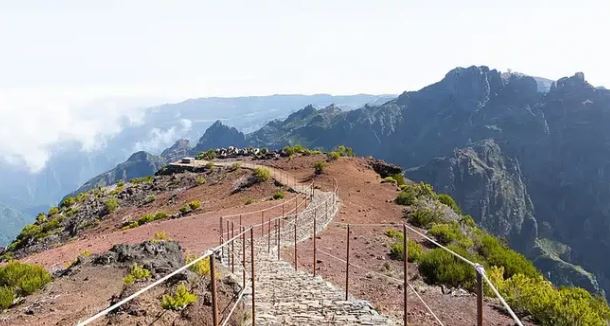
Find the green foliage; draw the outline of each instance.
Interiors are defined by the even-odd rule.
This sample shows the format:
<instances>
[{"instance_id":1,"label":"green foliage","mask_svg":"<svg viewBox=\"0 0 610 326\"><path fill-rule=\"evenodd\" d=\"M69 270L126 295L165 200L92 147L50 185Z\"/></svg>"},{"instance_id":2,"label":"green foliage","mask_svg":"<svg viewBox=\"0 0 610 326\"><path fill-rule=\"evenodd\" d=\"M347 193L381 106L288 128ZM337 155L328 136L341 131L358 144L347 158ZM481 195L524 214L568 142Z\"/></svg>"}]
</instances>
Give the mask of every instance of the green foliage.
<instances>
[{"instance_id":1,"label":"green foliage","mask_svg":"<svg viewBox=\"0 0 610 326\"><path fill-rule=\"evenodd\" d=\"M394 180L395 180L397 185L401 186L406 184L404 177L401 173L398 173L396 174L391 175L388 177Z\"/></svg>"},{"instance_id":2,"label":"green foliage","mask_svg":"<svg viewBox=\"0 0 610 326\"><path fill-rule=\"evenodd\" d=\"M340 153L336 151L331 151L333 152L329 152L327 155L329 161L334 161L340 158L341 156L341 154Z\"/></svg>"},{"instance_id":3,"label":"green foliage","mask_svg":"<svg viewBox=\"0 0 610 326\"><path fill-rule=\"evenodd\" d=\"M402 239L404 233L394 228L390 228L385 231L385 235L391 238L398 239Z\"/></svg>"},{"instance_id":4,"label":"green foliage","mask_svg":"<svg viewBox=\"0 0 610 326\"><path fill-rule=\"evenodd\" d=\"M20 234L17 236L17 240L20 240L25 241L29 239L35 238L39 238L42 233L42 227L39 225L32 224L28 224L23 227L23 228Z\"/></svg>"},{"instance_id":5,"label":"green foliage","mask_svg":"<svg viewBox=\"0 0 610 326\"><path fill-rule=\"evenodd\" d=\"M271 175L270 171L266 168L259 167L255 169L254 174L255 177L257 182L264 182L268 181L271 177Z\"/></svg>"},{"instance_id":6,"label":"green foliage","mask_svg":"<svg viewBox=\"0 0 610 326\"><path fill-rule=\"evenodd\" d=\"M250 198L248 198L245 202L244 204L246 205L250 205L250 204L254 203L254 199Z\"/></svg>"},{"instance_id":7,"label":"green foliage","mask_svg":"<svg viewBox=\"0 0 610 326\"><path fill-rule=\"evenodd\" d=\"M211 149L210 149L197 155L196 158L198 160L205 160L209 161L214 160L217 156L215 150Z\"/></svg>"},{"instance_id":8,"label":"green foliage","mask_svg":"<svg viewBox=\"0 0 610 326\"><path fill-rule=\"evenodd\" d=\"M381 182L384 183L391 183L395 185L397 185L397 181L393 178L389 176L384 178L383 178Z\"/></svg>"},{"instance_id":9,"label":"green foliage","mask_svg":"<svg viewBox=\"0 0 610 326\"><path fill-rule=\"evenodd\" d=\"M115 198L110 198L104 202L104 204L106 212L110 214L114 212L118 209L119 205L119 203L117 199Z\"/></svg>"},{"instance_id":10,"label":"green foliage","mask_svg":"<svg viewBox=\"0 0 610 326\"><path fill-rule=\"evenodd\" d=\"M449 243L460 239L464 237L464 236L459 227L456 223L449 223L445 224L436 224L431 227L428 233L433 236L440 243L444 245L449 244Z\"/></svg>"},{"instance_id":11,"label":"green foliage","mask_svg":"<svg viewBox=\"0 0 610 326\"><path fill-rule=\"evenodd\" d=\"M403 232L393 228L386 230L385 235L396 240L390 247L390 256L394 259L399 260L403 260L404 256L404 243ZM407 261L412 262L418 261L423 253L423 248L418 243L414 241L409 239L407 242L408 254Z\"/></svg>"},{"instance_id":12,"label":"green foliage","mask_svg":"<svg viewBox=\"0 0 610 326\"><path fill-rule=\"evenodd\" d=\"M468 289L472 289L476 281L476 273L473 267L465 263L450 253L440 248L435 248L422 254L419 260L418 268L420 273L428 283L437 284L445 284L454 287L462 287ZM477 260L460 247L451 245L449 248L468 259L472 261Z\"/></svg>"},{"instance_id":13,"label":"green foliage","mask_svg":"<svg viewBox=\"0 0 610 326\"><path fill-rule=\"evenodd\" d=\"M129 274L125 276L123 280L125 285L130 285L138 281L143 280L149 279L151 276L151 272L147 269L141 266L136 263L134 263L131 268Z\"/></svg>"},{"instance_id":14,"label":"green foliage","mask_svg":"<svg viewBox=\"0 0 610 326\"><path fill-rule=\"evenodd\" d=\"M422 207L418 207L409 217L409 222L417 227L428 228L434 223L440 222L441 220L440 214L436 211L430 208Z\"/></svg>"},{"instance_id":15,"label":"green foliage","mask_svg":"<svg viewBox=\"0 0 610 326\"><path fill-rule=\"evenodd\" d=\"M436 199L436 194L435 194L431 185L421 182L420 183L406 184L401 186L402 191L398 196L395 201L397 204L404 205L413 205L419 198Z\"/></svg>"},{"instance_id":16,"label":"green foliage","mask_svg":"<svg viewBox=\"0 0 610 326\"><path fill-rule=\"evenodd\" d=\"M153 236L151 240L153 242L157 242L166 241L170 240L170 238L165 231L157 231Z\"/></svg>"},{"instance_id":17,"label":"green foliage","mask_svg":"<svg viewBox=\"0 0 610 326\"><path fill-rule=\"evenodd\" d=\"M145 177L140 177L131 179L130 182L130 183L137 184L152 184L154 179L154 177L152 176L143 176Z\"/></svg>"},{"instance_id":18,"label":"green foliage","mask_svg":"<svg viewBox=\"0 0 610 326\"><path fill-rule=\"evenodd\" d=\"M204 177L200 175L198 175L195 180L197 185L203 185L207 182L206 181L205 177Z\"/></svg>"},{"instance_id":19,"label":"green foliage","mask_svg":"<svg viewBox=\"0 0 610 326\"><path fill-rule=\"evenodd\" d=\"M154 202L156 198L154 194L150 194L146 196L144 200L144 203L147 204Z\"/></svg>"},{"instance_id":20,"label":"green foliage","mask_svg":"<svg viewBox=\"0 0 610 326\"><path fill-rule=\"evenodd\" d=\"M274 193L273 198L275 200L283 199L285 196L284 192L280 190L279 190Z\"/></svg>"},{"instance_id":21,"label":"green foliage","mask_svg":"<svg viewBox=\"0 0 610 326\"><path fill-rule=\"evenodd\" d=\"M210 258L208 257L197 262L188 268L191 270L191 271L202 277L209 276L211 271L210 264ZM197 258L193 256L187 256L186 259L187 264L195 260Z\"/></svg>"},{"instance_id":22,"label":"green foliage","mask_svg":"<svg viewBox=\"0 0 610 326\"><path fill-rule=\"evenodd\" d=\"M88 194L86 192L82 192L76 195L76 201L80 203L84 202L88 197Z\"/></svg>"},{"instance_id":23,"label":"green foliage","mask_svg":"<svg viewBox=\"0 0 610 326\"><path fill-rule=\"evenodd\" d=\"M153 214L152 213L144 215L137 220L137 226L140 226L149 223L159 220L166 219L168 218L168 215L164 212L157 212Z\"/></svg>"},{"instance_id":24,"label":"green foliage","mask_svg":"<svg viewBox=\"0 0 610 326\"><path fill-rule=\"evenodd\" d=\"M209 162L207 164L206 162L206 166L205 164L206 169L210 170L214 168L215 165L213 164L215 163Z\"/></svg>"},{"instance_id":25,"label":"green foliage","mask_svg":"<svg viewBox=\"0 0 610 326\"><path fill-rule=\"evenodd\" d=\"M509 248L497 238L484 232L477 241L478 253L484 258L485 258L489 265L503 267L506 279L507 278L518 273L524 274L529 277L538 277L540 274L534 265L522 255Z\"/></svg>"},{"instance_id":26,"label":"green foliage","mask_svg":"<svg viewBox=\"0 0 610 326\"><path fill-rule=\"evenodd\" d=\"M461 208L459 206L456 202L450 195L446 194L439 194L438 196L438 200L449 207L456 213L460 215L462 214Z\"/></svg>"},{"instance_id":27,"label":"green foliage","mask_svg":"<svg viewBox=\"0 0 610 326\"><path fill-rule=\"evenodd\" d=\"M466 216L462 216L459 222L460 222L460 224L473 228L474 227L476 227L476 223L473 217L469 215L464 215Z\"/></svg>"},{"instance_id":28,"label":"green foliage","mask_svg":"<svg viewBox=\"0 0 610 326\"><path fill-rule=\"evenodd\" d=\"M283 150L288 156L292 156L298 153L302 153L306 150L304 146L300 145L296 144L298 145L289 146L285 146L283 149Z\"/></svg>"},{"instance_id":29,"label":"green foliage","mask_svg":"<svg viewBox=\"0 0 610 326\"><path fill-rule=\"evenodd\" d=\"M48 283L52 280L51 276L43 267L39 265L23 263L16 261L12 261L0 267L0 286L7 287L13 290L15 294L24 296L29 295L44 287Z\"/></svg>"},{"instance_id":30,"label":"green foliage","mask_svg":"<svg viewBox=\"0 0 610 326\"><path fill-rule=\"evenodd\" d=\"M200 208L201 206L201 202L198 200L193 200L183 205L180 209L181 214L185 215L192 211Z\"/></svg>"},{"instance_id":31,"label":"green foliage","mask_svg":"<svg viewBox=\"0 0 610 326\"><path fill-rule=\"evenodd\" d=\"M70 197L66 197L60 204L60 207L70 207L76 203L77 201L75 197L68 196Z\"/></svg>"},{"instance_id":32,"label":"green foliage","mask_svg":"<svg viewBox=\"0 0 610 326\"><path fill-rule=\"evenodd\" d=\"M50 208L47 214L48 217L49 215L49 217L54 215L59 214L60 210L58 207L54 207Z\"/></svg>"},{"instance_id":33,"label":"green foliage","mask_svg":"<svg viewBox=\"0 0 610 326\"><path fill-rule=\"evenodd\" d=\"M10 288L5 286L0 286L0 311L6 309L8 309L13 303L15 299L15 295L13 289Z\"/></svg>"},{"instance_id":34,"label":"green foliage","mask_svg":"<svg viewBox=\"0 0 610 326\"><path fill-rule=\"evenodd\" d=\"M39 213L36 218L36 222L37 224L41 224L47 221L47 217L45 213Z\"/></svg>"},{"instance_id":35,"label":"green foliage","mask_svg":"<svg viewBox=\"0 0 610 326\"><path fill-rule=\"evenodd\" d=\"M317 161L314 165L314 171L316 175L322 174L324 170L326 167L326 162L322 161Z\"/></svg>"},{"instance_id":36,"label":"green foliage","mask_svg":"<svg viewBox=\"0 0 610 326\"><path fill-rule=\"evenodd\" d=\"M528 312L540 325L593 325L606 326L610 317L610 309L603 299L593 296L585 290L580 288L565 288L557 289L548 281L541 276L529 277L522 274L515 274L508 279L504 278L505 273L502 267L489 269L488 274L491 281L512 308L519 312Z\"/></svg>"},{"instance_id":37,"label":"green foliage","mask_svg":"<svg viewBox=\"0 0 610 326\"><path fill-rule=\"evenodd\" d=\"M188 204L186 204L182 206L179 210L182 215L185 215L191 212L192 210Z\"/></svg>"},{"instance_id":38,"label":"green foliage","mask_svg":"<svg viewBox=\"0 0 610 326\"><path fill-rule=\"evenodd\" d=\"M335 150L335 152L339 153L340 156L347 157L351 157L355 156L353 151L351 147L348 147L344 145L338 145Z\"/></svg>"},{"instance_id":39,"label":"green foliage","mask_svg":"<svg viewBox=\"0 0 610 326\"><path fill-rule=\"evenodd\" d=\"M241 168L241 163L237 162L236 162L232 164L230 168L230 171L235 171Z\"/></svg>"},{"instance_id":40,"label":"green foliage","mask_svg":"<svg viewBox=\"0 0 610 326\"><path fill-rule=\"evenodd\" d=\"M201 206L201 201L199 200L193 200L188 203L188 206L193 210L199 209Z\"/></svg>"},{"instance_id":41,"label":"green foliage","mask_svg":"<svg viewBox=\"0 0 610 326\"><path fill-rule=\"evenodd\" d=\"M123 188L125 186L125 182L121 180L120 180L116 183L116 187L119 188Z\"/></svg>"},{"instance_id":42,"label":"green foliage","mask_svg":"<svg viewBox=\"0 0 610 326\"><path fill-rule=\"evenodd\" d=\"M198 298L194 293L189 292L184 283L180 283L177 287L173 295L163 295L161 301L161 305L164 309L169 310L174 310L178 311L182 310L191 304L197 302Z\"/></svg>"}]
</instances>

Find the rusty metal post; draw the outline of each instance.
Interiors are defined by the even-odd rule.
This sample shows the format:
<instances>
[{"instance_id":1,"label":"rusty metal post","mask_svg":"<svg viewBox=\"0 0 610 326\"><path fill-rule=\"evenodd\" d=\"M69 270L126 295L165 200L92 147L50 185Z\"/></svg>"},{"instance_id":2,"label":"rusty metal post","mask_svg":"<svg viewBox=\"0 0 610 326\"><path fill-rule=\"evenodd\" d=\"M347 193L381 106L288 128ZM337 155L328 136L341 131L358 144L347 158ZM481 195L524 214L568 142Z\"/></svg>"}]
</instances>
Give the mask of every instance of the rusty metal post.
<instances>
[{"instance_id":1,"label":"rusty metal post","mask_svg":"<svg viewBox=\"0 0 610 326\"><path fill-rule=\"evenodd\" d=\"M211 289L213 316L213 325L216 326L218 325L218 314L217 301L216 294L217 296L216 290L215 269L214 259L213 254L208 258L210 261L210 265L211 285Z\"/></svg>"},{"instance_id":2,"label":"rusty metal post","mask_svg":"<svg viewBox=\"0 0 610 326\"><path fill-rule=\"evenodd\" d=\"M234 224L235 223L231 222L231 262L231 272L234 273L234 264L235 260L234 245L235 241L234 236Z\"/></svg>"},{"instance_id":3,"label":"rusty metal post","mask_svg":"<svg viewBox=\"0 0 610 326\"><path fill-rule=\"evenodd\" d=\"M279 220L278 221L277 241L277 249L278 247L277 253L277 257L279 261L281 257L281 229L283 218Z\"/></svg>"},{"instance_id":4,"label":"rusty metal post","mask_svg":"<svg viewBox=\"0 0 610 326\"><path fill-rule=\"evenodd\" d=\"M408 299L407 301L408 293L408 244L407 231L406 224L403 224L403 255L404 253L403 260L403 303L404 325L408 325L408 314L407 316L408 308Z\"/></svg>"},{"instance_id":5,"label":"rusty metal post","mask_svg":"<svg viewBox=\"0 0 610 326\"><path fill-rule=\"evenodd\" d=\"M267 236L268 244L268 253L270 253L271 243L271 218L269 217L267 222L268 224L268 233L267 231L268 238Z\"/></svg>"},{"instance_id":6,"label":"rusty metal post","mask_svg":"<svg viewBox=\"0 0 610 326\"><path fill-rule=\"evenodd\" d=\"M316 211L314 208L313 230L313 272L314 278L316 275L316 260L317 258L316 235L317 228L316 219L317 221L316 214L317 216Z\"/></svg>"},{"instance_id":7,"label":"rusty metal post","mask_svg":"<svg viewBox=\"0 0 610 326\"><path fill-rule=\"evenodd\" d=\"M246 281L246 243L245 228L241 226L240 225L240 229L242 244L242 289L245 289L246 285L245 283Z\"/></svg>"},{"instance_id":8,"label":"rusty metal post","mask_svg":"<svg viewBox=\"0 0 610 326\"><path fill-rule=\"evenodd\" d=\"M227 218L226 223L226 241L230 239L230 222ZM227 263L230 263L230 246L225 246L227 247L226 254L227 259Z\"/></svg>"},{"instance_id":9,"label":"rusty metal post","mask_svg":"<svg viewBox=\"0 0 610 326\"><path fill-rule=\"evenodd\" d=\"M264 236L264 211L261 211L261 237Z\"/></svg>"},{"instance_id":10,"label":"rusty metal post","mask_svg":"<svg viewBox=\"0 0 610 326\"><path fill-rule=\"evenodd\" d=\"M251 302L252 310L251 312L252 316L252 325L254 326L255 324L256 317L255 312L255 265L254 244L254 233L253 228L250 229L251 253L251 280L252 300L252 304Z\"/></svg>"},{"instance_id":11,"label":"rusty metal post","mask_svg":"<svg viewBox=\"0 0 610 326\"><path fill-rule=\"evenodd\" d=\"M482 326L483 324L483 285L482 276L479 270L477 268L476 272L477 276L477 286L476 290L477 294L477 326Z\"/></svg>"},{"instance_id":12,"label":"rusty metal post","mask_svg":"<svg viewBox=\"0 0 610 326\"><path fill-rule=\"evenodd\" d=\"M223 222L223 218L221 215L220 220L220 245L222 245L224 241L224 237ZM224 245L221 249L221 257L224 256Z\"/></svg>"},{"instance_id":13,"label":"rusty metal post","mask_svg":"<svg viewBox=\"0 0 610 326\"><path fill-rule=\"evenodd\" d=\"M348 223L347 228L347 241L346 262L346 281L345 294L345 298L346 302L348 300L349 286L349 270L350 262L349 264L350 258L350 226Z\"/></svg>"},{"instance_id":14,"label":"rusty metal post","mask_svg":"<svg viewBox=\"0 0 610 326\"><path fill-rule=\"evenodd\" d=\"M294 226L294 267L296 272L298 269L298 262L297 243L297 227L298 215L295 215Z\"/></svg>"}]
</instances>

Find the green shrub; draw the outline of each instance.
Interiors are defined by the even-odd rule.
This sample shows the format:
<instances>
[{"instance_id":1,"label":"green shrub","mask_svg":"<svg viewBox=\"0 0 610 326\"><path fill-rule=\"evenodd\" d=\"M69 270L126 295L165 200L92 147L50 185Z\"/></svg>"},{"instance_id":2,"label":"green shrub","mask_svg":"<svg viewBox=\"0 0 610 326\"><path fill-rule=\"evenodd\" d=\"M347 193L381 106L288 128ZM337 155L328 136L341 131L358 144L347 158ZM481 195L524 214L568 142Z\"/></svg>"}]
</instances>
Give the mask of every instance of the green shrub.
<instances>
[{"instance_id":1,"label":"green shrub","mask_svg":"<svg viewBox=\"0 0 610 326\"><path fill-rule=\"evenodd\" d=\"M335 152L339 153L340 156L351 157L355 156L354 155L353 149L344 145L340 145L336 147Z\"/></svg>"},{"instance_id":2,"label":"green shrub","mask_svg":"<svg viewBox=\"0 0 610 326\"><path fill-rule=\"evenodd\" d=\"M29 295L44 287L48 283L52 280L51 276L43 267L39 265L23 263L16 261L12 261L0 267L0 286L8 287L14 290L15 293L19 295Z\"/></svg>"},{"instance_id":3,"label":"green shrub","mask_svg":"<svg viewBox=\"0 0 610 326\"><path fill-rule=\"evenodd\" d=\"M506 280L503 275L507 273L501 268L492 267L488 272L489 278L510 306L517 312L525 312L531 315L538 324L545 325L593 325L606 326L610 317L610 309L604 300L593 296L584 289L574 287L557 289L548 281L541 276L529 277L522 274L515 274Z\"/></svg>"},{"instance_id":4,"label":"green shrub","mask_svg":"<svg viewBox=\"0 0 610 326\"><path fill-rule=\"evenodd\" d=\"M106 212L110 214L114 212L118 209L119 205L119 203L117 199L115 198L110 198L104 202L104 204Z\"/></svg>"},{"instance_id":5,"label":"green shrub","mask_svg":"<svg viewBox=\"0 0 610 326\"><path fill-rule=\"evenodd\" d=\"M396 239L398 240L403 238L403 232L400 231L394 228L390 228L385 231L385 235L391 238Z\"/></svg>"},{"instance_id":6,"label":"green shrub","mask_svg":"<svg viewBox=\"0 0 610 326\"><path fill-rule=\"evenodd\" d=\"M418 227L426 228L426 229L430 227L433 223L441 222L440 214L434 210L429 208L423 208L423 207L415 210L408 218L409 222Z\"/></svg>"},{"instance_id":7,"label":"green shrub","mask_svg":"<svg viewBox=\"0 0 610 326\"><path fill-rule=\"evenodd\" d=\"M182 215L185 215L191 212L192 211L191 207L187 204L186 204L182 206L179 210Z\"/></svg>"},{"instance_id":8,"label":"green shrub","mask_svg":"<svg viewBox=\"0 0 610 326\"><path fill-rule=\"evenodd\" d=\"M241 168L241 163L237 162L236 162L232 164L230 168L230 171L235 171Z\"/></svg>"},{"instance_id":9,"label":"green shrub","mask_svg":"<svg viewBox=\"0 0 610 326\"><path fill-rule=\"evenodd\" d=\"M409 239L407 242L408 252L408 256L407 258L409 262L414 262L419 261L423 253L423 249L421 245L414 241ZM402 239L393 243L390 248L390 256L394 259L403 261L404 255L404 245Z\"/></svg>"},{"instance_id":10,"label":"green shrub","mask_svg":"<svg viewBox=\"0 0 610 326\"><path fill-rule=\"evenodd\" d=\"M67 197L60 203L60 207L70 207L76 203L76 198L74 197L68 196L70 197Z\"/></svg>"},{"instance_id":11,"label":"green shrub","mask_svg":"<svg viewBox=\"0 0 610 326\"><path fill-rule=\"evenodd\" d=\"M60 210L58 207L54 207L50 208L47 214L47 216L49 216L50 217L54 215L59 214Z\"/></svg>"},{"instance_id":12,"label":"green shrub","mask_svg":"<svg viewBox=\"0 0 610 326\"><path fill-rule=\"evenodd\" d=\"M131 268L129 274L125 276L123 280L125 285L130 285L138 281L143 280L149 279L151 276L151 272L147 269L141 266L136 263L134 263Z\"/></svg>"},{"instance_id":13,"label":"green shrub","mask_svg":"<svg viewBox=\"0 0 610 326\"><path fill-rule=\"evenodd\" d=\"M213 164L215 163L209 162L207 164L206 162L205 168L209 170L213 169L215 165Z\"/></svg>"},{"instance_id":14,"label":"green shrub","mask_svg":"<svg viewBox=\"0 0 610 326\"><path fill-rule=\"evenodd\" d=\"M60 218L53 218L55 219L49 220L41 225L42 227L41 233L46 233L59 228L61 227L60 222Z\"/></svg>"},{"instance_id":15,"label":"green shrub","mask_svg":"<svg viewBox=\"0 0 610 326\"><path fill-rule=\"evenodd\" d=\"M201 260L197 262L188 268L191 270L191 271L202 277L209 276L211 271L210 264L210 259L209 257ZM186 257L186 262L187 264L195 260L197 258L193 256L191 256L190 255Z\"/></svg>"},{"instance_id":16,"label":"green shrub","mask_svg":"<svg viewBox=\"0 0 610 326\"><path fill-rule=\"evenodd\" d=\"M334 161L340 158L341 156L341 154L340 153L336 151L333 151L327 154L328 160L333 161Z\"/></svg>"},{"instance_id":17,"label":"green shrub","mask_svg":"<svg viewBox=\"0 0 610 326\"><path fill-rule=\"evenodd\" d=\"M196 210L200 208L201 206L201 201L199 200L193 200L189 202L188 205L189 206L191 210Z\"/></svg>"},{"instance_id":18,"label":"green shrub","mask_svg":"<svg viewBox=\"0 0 610 326\"><path fill-rule=\"evenodd\" d=\"M323 173L323 172L326 167L326 163L323 161L317 161L314 165L314 170L315 174L319 175Z\"/></svg>"},{"instance_id":19,"label":"green shrub","mask_svg":"<svg viewBox=\"0 0 610 326\"><path fill-rule=\"evenodd\" d=\"M283 199L285 196L284 192L279 190L274 193L273 198L275 200Z\"/></svg>"},{"instance_id":20,"label":"green shrub","mask_svg":"<svg viewBox=\"0 0 610 326\"><path fill-rule=\"evenodd\" d=\"M451 223L447 224L436 224L431 227L428 233L435 238L440 243L445 245L457 240L463 238L464 236L456 223Z\"/></svg>"},{"instance_id":21,"label":"green shrub","mask_svg":"<svg viewBox=\"0 0 610 326\"><path fill-rule=\"evenodd\" d=\"M393 183L391 184L397 185L397 181L393 178L389 176L384 178L383 178L381 182L384 183ZM398 199L397 200L398 202Z\"/></svg>"},{"instance_id":22,"label":"green shrub","mask_svg":"<svg viewBox=\"0 0 610 326\"><path fill-rule=\"evenodd\" d=\"M249 205L253 203L254 203L254 199L250 198L249 198L245 201L245 205Z\"/></svg>"},{"instance_id":23,"label":"green shrub","mask_svg":"<svg viewBox=\"0 0 610 326\"><path fill-rule=\"evenodd\" d=\"M164 212L157 212L153 214L152 213L146 214L141 217L136 221L138 226L139 226L159 220L166 219L168 218L168 215Z\"/></svg>"},{"instance_id":24,"label":"green shrub","mask_svg":"<svg viewBox=\"0 0 610 326\"><path fill-rule=\"evenodd\" d=\"M144 200L144 203L147 204L154 202L155 200L156 199L154 194L150 194L146 196Z\"/></svg>"},{"instance_id":25,"label":"green shrub","mask_svg":"<svg viewBox=\"0 0 610 326\"><path fill-rule=\"evenodd\" d=\"M206 181L205 177L204 177L200 175L198 175L195 180L197 185L203 185L207 182Z\"/></svg>"},{"instance_id":26,"label":"green shrub","mask_svg":"<svg viewBox=\"0 0 610 326\"><path fill-rule=\"evenodd\" d=\"M464 215L466 216L462 216L459 222L464 225L471 227L476 227L476 223L473 217L469 215Z\"/></svg>"},{"instance_id":27,"label":"green shrub","mask_svg":"<svg viewBox=\"0 0 610 326\"><path fill-rule=\"evenodd\" d=\"M170 238L165 231L158 231L157 233L156 231L151 240L153 242L157 242L166 241L170 240Z\"/></svg>"},{"instance_id":28,"label":"green shrub","mask_svg":"<svg viewBox=\"0 0 610 326\"><path fill-rule=\"evenodd\" d=\"M268 181L271 177L271 175L270 171L266 168L263 168L259 167L255 169L254 174L255 177L257 182L264 182Z\"/></svg>"},{"instance_id":29,"label":"green shrub","mask_svg":"<svg viewBox=\"0 0 610 326\"><path fill-rule=\"evenodd\" d=\"M25 241L29 239L38 238L40 238L43 232L42 230L42 226L33 224L28 224L23 227L21 233L17 236L17 240L20 240Z\"/></svg>"},{"instance_id":30,"label":"green shrub","mask_svg":"<svg viewBox=\"0 0 610 326\"><path fill-rule=\"evenodd\" d=\"M400 186L407 184L405 182L404 176L400 173L398 173L396 174L390 175L389 177L396 181L396 184Z\"/></svg>"},{"instance_id":31,"label":"green shrub","mask_svg":"<svg viewBox=\"0 0 610 326\"><path fill-rule=\"evenodd\" d=\"M283 150L288 156L292 156L298 153L302 153L306 152L306 150L304 146L300 145L296 144L298 145L289 146L285 146L283 149Z\"/></svg>"},{"instance_id":32,"label":"green shrub","mask_svg":"<svg viewBox=\"0 0 610 326\"><path fill-rule=\"evenodd\" d=\"M8 309L13 303L15 299L15 295L13 290L11 288L4 286L0 286L0 311L6 309Z\"/></svg>"},{"instance_id":33,"label":"green shrub","mask_svg":"<svg viewBox=\"0 0 610 326\"><path fill-rule=\"evenodd\" d=\"M462 214L461 208L459 206L456 202L450 195L446 194L439 194L438 196L438 200L449 207L456 213L460 215Z\"/></svg>"},{"instance_id":34,"label":"green shrub","mask_svg":"<svg viewBox=\"0 0 610 326\"><path fill-rule=\"evenodd\" d=\"M47 221L47 215L44 213L39 213L36 218L36 222L37 224L41 224Z\"/></svg>"},{"instance_id":35,"label":"green shrub","mask_svg":"<svg viewBox=\"0 0 610 326\"><path fill-rule=\"evenodd\" d=\"M404 205L413 205L417 199L423 198L434 199L436 198L436 194L435 194L431 185L420 182L422 183L405 184L401 186L402 191L398 196L395 201L397 204Z\"/></svg>"},{"instance_id":36,"label":"green shrub","mask_svg":"<svg viewBox=\"0 0 610 326\"><path fill-rule=\"evenodd\" d=\"M116 184L116 187L119 188L123 188L125 186L125 182L123 180L119 180Z\"/></svg>"},{"instance_id":37,"label":"green shrub","mask_svg":"<svg viewBox=\"0 0 610 326\"><path fill-rule=\"evenodd\" d=\"M131 179L130 182L134 184L152 184L154 179L154 177L152 176L143 176L145 177L140 177Z\"/></svg>"},{"instance_id":38,"label":"green shrub","mask_svg":"<svg viewBox=\"0 0 610 326\"><path fill-rule=\"evenodd\" d=\"M520 273L530 277L538 277L540 274L534 265L522 255L509 248L497 238L484 232L477 241L477 250L480 255L485 258L489 265L503 267L504 271L504 277L508 278L515 274Z\"/></svg>"},{"instance_id":39,"label":"green shrub","mask_svg":"<svg viewBox=\"0 0 610 326\"><path fill-rule=\"evenodd\" d=\"M476 281L476 273L473 267L465 263L450 253L440 248L435 248L422 254L419 260L418 270L426 282L434 284L443 284L455 287L462 287L468 289L472 289ZM450 248L466 258L472 260L466 251L456 246L450 246Z\"/></svg>"},{"instance_id":40,"label":"green shrub","mask_svg":"<svg viewBox=\"0 0 610 326\"><path fill-rule=\"evenodd\" d=\"M182 310L191 304L197 302L198 298L194 293L189 292L184 283L180 283L177 287L173 295L163 295L161 301L161 305L163 309L170 310L175 310L177 311Z\"/></svg>"},{"instance_id":41,"label":"green shrub","mask_svg":"<svg viewBox=\"0 0 610 326\"><path fill-rule=\"evenodd\" d=\"M86 192L82 192L76 195L76 201L80 203L84 202L88 197L88 194Z\"/></svg>"},{"instance_id":42,"label":"green shrub","mask_svg":"<svg viewBox=\"0 0 610 326\"><path fill-rule=\"evenodd\" d=\"M204 152L202 152L196 156L196 159L201 160L205 160L209 161L214 160L217 156L215 150L211 149Z\"/></svg>"}]
</instances>

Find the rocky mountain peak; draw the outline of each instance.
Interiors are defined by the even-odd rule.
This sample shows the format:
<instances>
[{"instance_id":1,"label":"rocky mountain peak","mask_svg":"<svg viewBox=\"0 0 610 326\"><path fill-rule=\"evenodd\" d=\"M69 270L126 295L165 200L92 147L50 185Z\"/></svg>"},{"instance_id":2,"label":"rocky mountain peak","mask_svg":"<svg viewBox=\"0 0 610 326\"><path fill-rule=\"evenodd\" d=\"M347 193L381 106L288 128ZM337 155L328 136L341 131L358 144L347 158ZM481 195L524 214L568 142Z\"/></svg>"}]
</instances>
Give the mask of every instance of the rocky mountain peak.
<instances>
[{"instance_id":1,"label":"rocky mountain peak","mask_svg":"<svg viewBox=\"0 0 610 326\"><path fill-rule=\"evenodd\" d=\"M210 126L199 140L196 146L191 152L196 153L212 148L234 146L241 147L245 145L245 135L233 127L226 126L222 122L218 120Z\"/></svg>"},{"instance_id":2,"label":"rocky mountain peak","mask_svg":"<svg viewBox=\"0 0 610 326\"><path fill-rule=\"evenodd\" d=\"M169 148L165 149L161 154L161 156L164 160L168 162L172 162L178 160L183 157L187 156L190 151L190 144L189 140L185 139L180 139Z\"/></svg>"}]
</instances>

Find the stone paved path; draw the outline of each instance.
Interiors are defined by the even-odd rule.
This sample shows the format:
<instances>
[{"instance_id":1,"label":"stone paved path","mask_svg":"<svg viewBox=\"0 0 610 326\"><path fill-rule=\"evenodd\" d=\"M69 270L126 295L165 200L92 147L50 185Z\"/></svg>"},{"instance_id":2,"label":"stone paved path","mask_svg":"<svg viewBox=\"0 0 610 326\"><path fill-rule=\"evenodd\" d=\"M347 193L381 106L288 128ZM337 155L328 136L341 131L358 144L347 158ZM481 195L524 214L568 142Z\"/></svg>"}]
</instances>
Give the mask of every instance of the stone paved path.
<instances>
[{"instance_id":1,"label":"stone paved path","mask_svg":"<svg viewBox=\"0 0 610 326\"><path fill-rule=\"evenodd\" d=\"M256 276L255 280L256 298L256 325L398 325L395 321L379 314L368 302L351 297L346 302L344 290L338 288L321 278L304 271L295 271L292 263L277 259L277 241L275 229L272 225L271 247L267 236L255 238L255 264ZM309 239L313 234L313 219L316 218L316 227L318 232L324 229L339 210L338 198L331 192L324 192L316 190L307 207L299 211L297 219L297 242ZM281 247L294 246L295 217L293 213L282 219L280 238ZM302 185L289 185L302 194L310 194L310 188ZM244 297L247 312L250 308L251 296L248 288ZM241 261L241 250L235 250L235 261ZM286 175L283 171L275 170L274 176ZM241 269L236 263L236 275L241 276ZM223 257L223 264L229 267L229 259ZM250 244L247 239L247 256L249 260ZM241 248L241 241L236 241L235 248ZM247 264L247 272L251 264ZM282 176L277 181L282 182Z\"/></svg>"}]
</instances>

